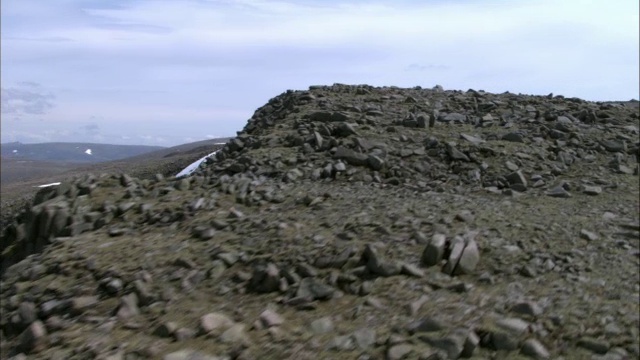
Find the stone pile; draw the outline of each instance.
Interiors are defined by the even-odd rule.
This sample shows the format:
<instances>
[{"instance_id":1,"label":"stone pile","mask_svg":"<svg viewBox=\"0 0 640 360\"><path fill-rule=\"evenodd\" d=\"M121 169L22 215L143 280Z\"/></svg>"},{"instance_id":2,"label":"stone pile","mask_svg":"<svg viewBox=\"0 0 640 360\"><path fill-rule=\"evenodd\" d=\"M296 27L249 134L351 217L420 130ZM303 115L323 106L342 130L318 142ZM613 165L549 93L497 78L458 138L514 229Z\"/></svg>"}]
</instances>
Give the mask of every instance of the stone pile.
<instances>
[{"instance_id":1,"label":"stone pile","mask_svg":"<svg viewBox=\"0 0 640 360\"><path fill-rule=\"evenodd\" d=\"M412 88L335 85L282 93L257 110L242 131L188 178L139 179L126 175L90 175L39 191L33 203L4 230L2 238L1 331L3 357L25 358L189 359L314 358L386 359L531 358L595 358L622 359L640 356L637 307L639 294L640 234L638 199L639 117L637 102L593 103L574 98Z\"/></svg>"}]
</instances>

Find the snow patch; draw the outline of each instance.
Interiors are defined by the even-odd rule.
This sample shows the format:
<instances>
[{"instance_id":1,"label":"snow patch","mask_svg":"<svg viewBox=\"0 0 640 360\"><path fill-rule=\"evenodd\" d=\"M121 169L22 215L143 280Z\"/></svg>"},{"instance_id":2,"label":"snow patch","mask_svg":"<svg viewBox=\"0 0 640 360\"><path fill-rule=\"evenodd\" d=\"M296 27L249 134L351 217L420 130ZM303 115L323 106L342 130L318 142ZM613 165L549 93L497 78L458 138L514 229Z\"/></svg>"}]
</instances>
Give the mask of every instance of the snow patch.
<instances>
[{"instance_id":1,"label":"snow patch","mask_svg":"<svg viewBox=\"0 0 640 360\"><path fill-rule=\"evenodd\" d=\"M92 155L92 150L91 149L87 149L85 152L85 154L90 155Z\"/></svg>"},{"instance_id":2,"label":"snow patch","mask_svg":"<svg viewBox=\"0 0 640 360\"><path fill-rule=\"evenodd\" d=\"M191 175L200 165L203 162L208 158L216 154L219 151L216 151L209 154L194 162L185 168L176 175L177 178Z\"/></svg>"},{"instance_id":3,"label":"snow patch","mask_svg":"<svg viewBox=\"0 0 640 360\"><path fill-rule=\"evenodd\" d=\"M41 188L53 186L57 186L61 184L60 182L54 182L56 183L51 183L37 186L35 187Z\"/></svg>"}]
</instances>

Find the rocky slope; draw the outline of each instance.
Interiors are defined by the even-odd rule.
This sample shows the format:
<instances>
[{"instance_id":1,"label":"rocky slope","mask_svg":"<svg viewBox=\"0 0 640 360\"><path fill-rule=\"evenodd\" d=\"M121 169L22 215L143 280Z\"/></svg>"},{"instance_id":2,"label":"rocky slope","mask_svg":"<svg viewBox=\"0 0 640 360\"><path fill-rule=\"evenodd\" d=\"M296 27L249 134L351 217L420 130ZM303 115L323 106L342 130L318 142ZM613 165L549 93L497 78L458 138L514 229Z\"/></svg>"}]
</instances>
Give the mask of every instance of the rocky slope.
<instances>
[{"instance_id":1,"label":"rocky slope","mask_svg":"<svg viewBox=\"0 0 640 360\"><path fill-rule=\"evenodd\" d=\"M2 238L2 351L3 357L47 359L262 359L266 358L315 359L628 359L640 356L639 326L640 260L638 107L625 103L594 103L571 98L432 89L335 85L282 93L257 110L242 131L190 178L137 179L129 176L88 176L55 188L42 190L31 205L5 232Z\"/></svg>"}]
</instances>

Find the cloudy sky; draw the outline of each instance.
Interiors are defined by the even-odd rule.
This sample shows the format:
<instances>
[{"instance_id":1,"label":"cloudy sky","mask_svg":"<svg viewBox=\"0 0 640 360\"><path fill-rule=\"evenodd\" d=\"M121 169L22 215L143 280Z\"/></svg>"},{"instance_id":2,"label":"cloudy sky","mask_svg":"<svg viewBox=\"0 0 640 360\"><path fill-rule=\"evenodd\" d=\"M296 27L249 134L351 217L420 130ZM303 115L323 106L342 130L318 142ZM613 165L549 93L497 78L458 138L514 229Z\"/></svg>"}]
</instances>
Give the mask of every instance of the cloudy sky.
<instances>
[{"instance_id":1,"label":"cloudy sky","mask_svg":"<svg viewBox=\"0 0 640 360\"><path fill-rule=\"evenodd\" d=\"M75 141L169 146L213 137L230 136L242 128L255 109L287 89L306 89L310 85L336 83L432 87L438 83L446 89L482 89L487 91L538 94L552 93L592 100L637 100L639 91L639 9L638 0L508 0L501 1L481 0L301 0L2 0L1 5L1 142Z\"/></svg>"}]
</instances>

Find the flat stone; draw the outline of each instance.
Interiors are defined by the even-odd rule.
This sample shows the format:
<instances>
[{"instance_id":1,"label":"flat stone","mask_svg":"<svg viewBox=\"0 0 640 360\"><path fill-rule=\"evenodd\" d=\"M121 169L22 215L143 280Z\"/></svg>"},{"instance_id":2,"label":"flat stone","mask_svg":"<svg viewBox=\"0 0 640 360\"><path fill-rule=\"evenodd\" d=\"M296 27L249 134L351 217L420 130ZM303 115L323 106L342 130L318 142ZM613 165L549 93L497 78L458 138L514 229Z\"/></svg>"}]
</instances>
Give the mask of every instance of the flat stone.
<instances>
[{"instance_id":1,"label":"flat stone","mask_svg":"<svg viewBox=\"0 0 640 360\"><path fill-rule=\"evenodd\" d=\"M497 326L508 331L518 335L522 335L528 332L530 328L530 324L522 319L516 318L502 318L504 319L499 319L496 323Z\"/></svg>"},{"instance_id":2,"label":"flat stone","mask_svg":"<svg viewBox=\"0 0 640 360\"><path fill-rule=\"evenodd\" d=\"M514 132L510 133L508 133L502 136L501 140L512 142L515 142L524 143L524 139L522 135L522 134Z\"/></svg>"},{"instance_id":3,"label":"flat stone","mask_svg":"<svg viewBox=\"0 0 640 360\"><path fill-rule=\"evenodd\" d=\"M458 113L450 113L446 114L442 113L438 118L438 121L445 122L457 122L464 123L467 119L466 115L465 115Z\"/></svg>"},{"instance_id":4,"label":"flat stone","mask_svg":"<svg viewBox=\"0 0 640 360\"><path fill-rule=\"evenodd\" d=\"M540 316L542 313L542 309L537 303L529 301L524 301L526 302L521 302L516 304L511 307L511 311L515 313L532 316Z\"/></svg>"},{"instance_id":5,"label":"flat stone","mask_svg":"<svg viewBox=\"0 0 640 360\"><path fill-rule=\"evenodd\" d=\"M374 346L376 342L376 333L375 329L369 328L364 328L357 330L353 333L353 337L357 346L362 350L366 350Z\"/></svg>"},{"instance_id":6,"label":"flat stone","mask_svg":"<svg viewBox=\"0 0 640 360\"><path fill-rule=\"evenodd\" d=\"M71 312L75 314L79 314L83 312L87 309L97 304L98 300L96 296L79 296L81 297L76 297L71 300L70 304L70 308Z\"/></svg>"},{"instance_id":7,"label":"flat stone","mask_svg":"<svg viewBox=\"0 0 640 360\"><path fill-rule=\"evenodd\" d=\"M464 350L465 344L467 338L468 330L457 330L444 337L436 339L428 339L429 344L436 348L444 351L449 359L458 359L461 355Z\"/></svg>"},{"instance_id":8,"label":"flat stone","mask_svg":"<svg viewBox=\"0 0 640 360\"><path fill-rule=\"evenodd\" d=\"M602 188L599 186L595 186L585 185L583 189L583 193L594 196L602 193Z\"/></svg>"},{"instance_id":9,"label":"flat stone","mask_svg":"<svg viewBox=\"0 0 640 360\"><path fill-rule=\"evenodd\" d=\"M452 160L458 160L468 162L470 161L469 157L454 146L449 145L447 148L447 151Z\"/></svg>"},{"instance_id":10,"label":"flat stone","mask_svg":"<svg viewBox=\"0 0 640 360\"><path fill-rule=\"evenodd\" d=\"M502 330L498 330L491 333L491 342L493 346L496 350L503 350L512 351L518 349L519 343L519 337L512 333Z\"/></svg>"},{"instance_id":11,"label":"flat stone","mask_svg":"<svg viewBox=\"0 0 640 360\"><path fill-rule=\"evenodd\" d=\"M440 331L446 329L447 325L444 320L429 316L419 320L411 322L407 327L407 331L411 334L415 333L430 332L435 332Z\"/></svg>"},{"instance_id":12,"label":"flat stone","mask_svg":"<svg viewBox=\"0 0 640 360\"><path fill-rule=\"evenodd\" d=\"M524 341L521 347L521 353L532 358L537 359L549 359L551 355L544 345L536 339L531 338Z\"/></svg>"},{"instance_id":13,"label":"flat stone","mask_svg":"<svg viewBox=\"0 0 640 360\"><path fill-rule=\"evenodd\" d=\"M167 354L161 359L166 360L224 360L228 358L224 357L221 357L208 355L204 353L188 349L183 349L185 350L181 350Z\"/></svg>"},{"instance_id":14,"label":"flat stone","mask_svg":"<svg viewBox=\"0 0 640 360\"><path fill-rule=\"evenodd\" d=\"M280 315L273 311L269 309L265 309L260 315L260 319L263 325L267 328L274 326L278 326L283 324L284 320Z\"/></svg>"},{"instance_id":15,"label":"flat stone","mask_svg":"<svg viewBox=\"0 0 640 360\"><path fill-rule=\"evenodd\" d=\"M557 186L546 192L546 195L551 197L562 198L568 198L572 195L561 186Z\"/></svg>"},{"instance_id":16,"label":"flat stone","mask_svg":"<svg viewBox=\"0 0 640 360\"><path fill-rule=\"evenodd\" d=\"M334 328L333 321L328 317L322 317L324 318L317 319L311 322L310 327L311 331L315 334L321 334L328 333L334 330Z\"/></svg>"},{"instance_id":17,"label":"flat stone","mask_svg":"<svg viewBox=\"0 0 640 360\"><path fill-rule=\"evenodd\" d=\"M585 229L581 229L580 233L580 237L583 239L590 241L595 241L599 239L599 237L596 233L589 231Z\"/></svg>"},{"instance_id":18,"label":"flat stone","mask_svg":"<svg viewBox=\"0 0 640 360\"><path fill-rule=\"evenodd\" d=\"M327 347L331 350L346 351L353 350L355 347L354 342L351 336L345 335L341 335L343 336L337 336L332 339L329 343Z\"/></svg>"},{"instance_id":19,"label":"flat stone","mask_svg":"<svg viewBox=\"0 0 640 360\"><path fill-rule=\"evenodd\" d=\"M610 350L610 345L607 341L603 340L596 339L591 337L583 337L578 341L577 346L584 348L597 354L605 354Z\"/></svg>"},{"instance_id":20,"label":"flat stone","mask_svg":"<svg viewBox=\"0 0 640 360\"><path fill-rule=\"evenodd\" d=\"M625 143L621 141L611 140L604 140L606 141L601 141L601 145L609 152L624 152L626 151L626 147Z\"/></svg>"},{"instance_id":21,"label":"flat stone","mask_svg":"<svg viewBox=\"0 0 640 360\"><path fill-rule=\"evenodd\" d=\"M407 359L411 354L414 350L413 346L405 343L406 344L400 344L394 345L388 348L386 355L386 360L400 360Z\"/></svg>"},{"instance_id":22,"label":"flat stone","mask_svg":"<svg viewBox=\"0 0 640 360\"><path fill-rule=\"evenodd\" d=\"M401 273L409 276L418 277L423 277L424 275L424 271L416 266L411 264L405 263L401 263Z\"/></svg>"},{"instance_id":23,"label":"flat stone","mask_svg":"<svg viewBox=\"0 0 640 360\"><path fill-rule=\"evenodd\" d=\"M460 135L461 138L466 140L472 143L473 144L477 145L486 142L483 139L473 136L462 133Z\"/></svg>"}]
</instances>

